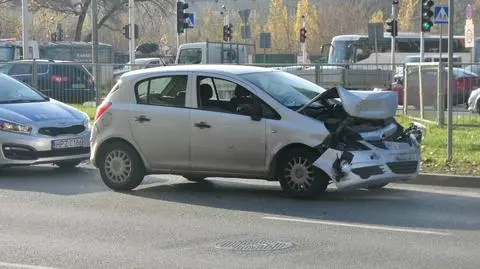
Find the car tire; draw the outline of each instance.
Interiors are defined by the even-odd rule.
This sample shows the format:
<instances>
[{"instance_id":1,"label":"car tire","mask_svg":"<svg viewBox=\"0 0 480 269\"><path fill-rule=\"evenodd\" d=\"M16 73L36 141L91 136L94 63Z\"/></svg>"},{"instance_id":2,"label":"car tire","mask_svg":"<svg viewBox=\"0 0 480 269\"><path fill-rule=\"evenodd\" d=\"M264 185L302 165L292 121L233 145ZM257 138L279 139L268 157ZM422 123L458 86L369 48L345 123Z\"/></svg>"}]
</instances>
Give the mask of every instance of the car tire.
<instances>
[{"instance_id":1,"label":"car tire","mask_svg":"<svg viewBox=\"0 0 480 269\"><path fill-rule=\"evenodd\" d=\"M56 162L55 165L62 169L72 169L79 165L82 161L78 160L76 161L68 161Z\"/></svg>"},{"instance_id":2,"label":"car tire","mask_svg":"<svg viewBox=\"0 0 480 269\"><path fill-rule=\"evenodd\" d=\"M109 188L115 191L126 191L134 189L141 184L145 175L145 169L142 161L136 150L129 145L123 142L115 142L104 146L99 154L98 159L99 168L102 180Z\"/></svg>"},{"instance_id":3,"label":"car tire","mask_svg":"<svg viewBox=\"0 0 480 269\"><path fill-rule=\"evenodd\" d=\"M198 176L184 176L188 181L195 182L200 182L204 181L206 177Z\"/></svg>"},{"instance_id":4,"label":"car tire","mask_svg":"<svg viewBox=\"0 0 480 269\"><path fill-rule=\"evenodd\" d=\"M283 192L292 198L299 199L312 199L317 197L321 194L325 192L330 181L329 176L323 171L313 165L313 164L316 159L316 154L312 150L306 149L293 149L281 157L277 166L277 177L280 183Z\"/></svg>"},{"instance_id":5,"label":"car tire","mask_svg":"<svg viewBox=\"0 0 480 269\"><path fill-rule=\"evenodd\" d=\"M371 190L378 190L383 188L389 184L390 183L384 183L380 184L373 185L366 187L366 189Z\"/></svg>"}]
</instances>

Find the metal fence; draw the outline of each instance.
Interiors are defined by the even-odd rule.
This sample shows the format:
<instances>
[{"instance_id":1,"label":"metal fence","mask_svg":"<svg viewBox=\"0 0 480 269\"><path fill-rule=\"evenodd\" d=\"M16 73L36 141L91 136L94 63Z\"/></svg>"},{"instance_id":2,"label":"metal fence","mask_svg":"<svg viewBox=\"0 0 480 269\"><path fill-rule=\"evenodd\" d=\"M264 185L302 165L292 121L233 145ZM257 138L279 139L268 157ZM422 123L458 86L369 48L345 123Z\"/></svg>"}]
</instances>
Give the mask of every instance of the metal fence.
<instances>
[{"instance_id":1,"label":"metal fence","mask_svg":"<svg viewBox=\"0 0 480 269\"><path fill-rule=\"evenodd\" d=\"M446 98L447 80L446 65L437 63L410 63L402 65L397 65L394 72L390 64L364 64L334 65L330 64L292 65L254 64L258 66L268 67L294 74L320 85L325 88L340 86L350 89L377 91L392 90L398 93L399 101L398 114L434 122L443 125L446 119ZM157 64L135 65L98 64L99 77L93 77L92 72L92 65L68 62L52 61L23 61L0 64L0 72L5 73L38 89L48 96L67 103L96 105L105 97L120 76L128 71L161 66ZM480 125L480 90L478 90L480 83L480 64L469 64L461 66L457 65L454 69L455 89L452 90L454 99L454 116L453 121L455 125ZM231 93L225 91L223 98L227 98L233 94L233 88ZM422 71L420 77L420 66Z\"/></svg>"},{"instance_id":2,"label":"metal fence","mask_svg":"<svg viewBox=\"0 0 480 269\"><path fill-rule=\"evenodd\" d=\"M446 63L409 63L404 65L404 69L395 76L395 80L391 88L399 94L399 104L402 108L404 115L436 123L444 126L447 119L448 91L448 69ZM480 83L480 77L477 72L480 70L480 65L472 64L457 64L453 69L453 74L454 86L450 92L452 100L452 121L455 126L480 126L480 112L479 108L480 102L480 90L478 90Z\"/></svg>"}]
</instances>

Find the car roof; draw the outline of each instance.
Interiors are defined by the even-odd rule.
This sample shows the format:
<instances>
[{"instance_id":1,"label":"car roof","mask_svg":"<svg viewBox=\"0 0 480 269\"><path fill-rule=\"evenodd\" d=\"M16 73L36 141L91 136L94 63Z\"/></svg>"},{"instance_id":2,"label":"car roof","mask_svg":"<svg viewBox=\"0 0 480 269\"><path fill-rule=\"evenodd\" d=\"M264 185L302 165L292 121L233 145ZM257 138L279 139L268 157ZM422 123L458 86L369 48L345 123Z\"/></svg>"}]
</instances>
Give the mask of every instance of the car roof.
<instances>
[{"instance_id":1,"label":"car roof","mask_svg":"<svg viewBox=\"0 0 480 269\"><path fill-rule=\"evenodd\" d=\"M254 66L242 65L218 64L194 64L192 65L182 65L164 66L132 71L125 73L121 78L126 78L135 77L139 75L154 74L161 72L213 72L218 74L233 75L238 75L251 73L266 72L270 72L275 71L274 69Z\"/></svg>"}]
</instances>

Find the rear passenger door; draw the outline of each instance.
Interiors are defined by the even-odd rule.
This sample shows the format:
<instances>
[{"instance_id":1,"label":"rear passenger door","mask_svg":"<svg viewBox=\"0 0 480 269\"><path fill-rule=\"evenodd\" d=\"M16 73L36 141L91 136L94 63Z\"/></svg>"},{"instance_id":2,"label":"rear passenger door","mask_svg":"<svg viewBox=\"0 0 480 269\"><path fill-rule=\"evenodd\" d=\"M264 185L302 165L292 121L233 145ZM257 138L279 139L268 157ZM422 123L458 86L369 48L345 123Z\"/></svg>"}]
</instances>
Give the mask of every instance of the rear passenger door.
<instances>
[{"instance_id":1,"label":"rear passenger door","mask_svg":"<svg viewBox=\"0 0 480 269\"><path fill-rule=\"evenodd\" d=\"M142 154L153 169L162 170L189 170L190 158L189 154L190 146L190 113L189 102L187 96L189 85L189 73L171 73L152 77L137 82L135 86L135 92L137 104L131 106L130 124L133 137Z\"/></svg>"}]
</instances>

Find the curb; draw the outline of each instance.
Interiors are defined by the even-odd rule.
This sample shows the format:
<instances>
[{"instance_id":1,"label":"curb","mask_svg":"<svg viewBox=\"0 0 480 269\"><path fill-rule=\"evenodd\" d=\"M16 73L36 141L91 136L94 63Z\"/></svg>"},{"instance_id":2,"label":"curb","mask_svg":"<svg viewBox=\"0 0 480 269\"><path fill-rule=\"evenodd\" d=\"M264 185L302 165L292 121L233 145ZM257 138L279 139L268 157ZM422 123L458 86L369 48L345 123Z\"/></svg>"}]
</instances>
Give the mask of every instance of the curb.
<instances>
[{"instance_id":1,"label":"curb","mask_svg":"<svg viewBox=\"0 0 480 269\"><path fill-rule=\"evenodd\" d=\"M480 177L472 176L462 176L442 174L437 174L421 173L414 179L402 182L398 182L401 184L422 185L438 186L447 187L472 188L480 188Z\"/></svg>"}]
</instances>

